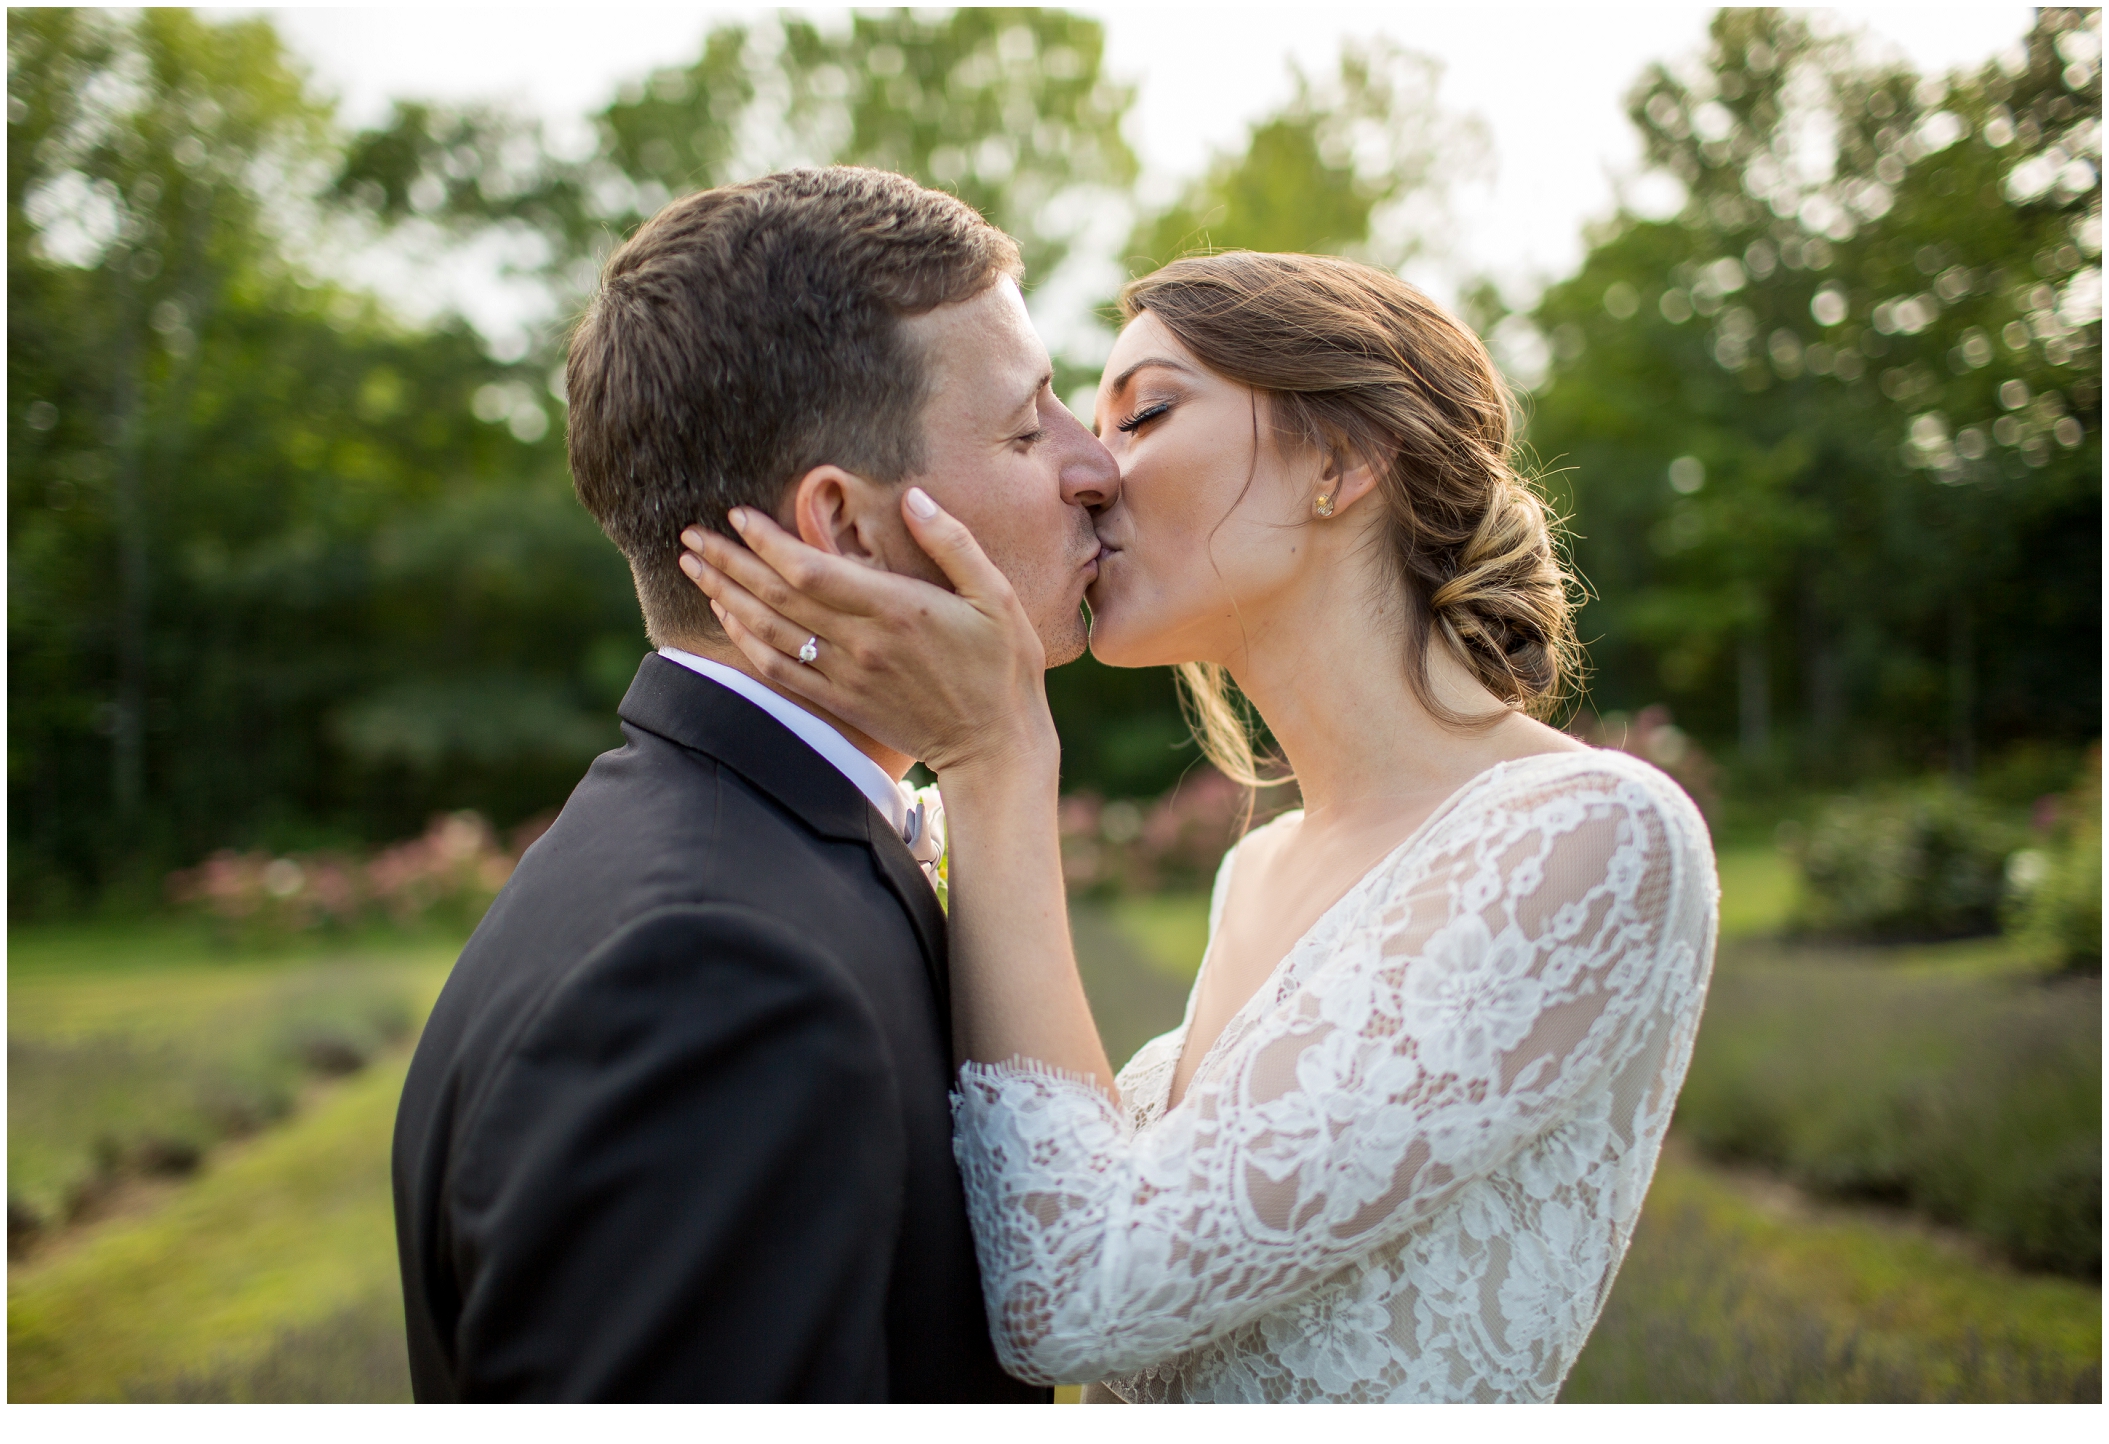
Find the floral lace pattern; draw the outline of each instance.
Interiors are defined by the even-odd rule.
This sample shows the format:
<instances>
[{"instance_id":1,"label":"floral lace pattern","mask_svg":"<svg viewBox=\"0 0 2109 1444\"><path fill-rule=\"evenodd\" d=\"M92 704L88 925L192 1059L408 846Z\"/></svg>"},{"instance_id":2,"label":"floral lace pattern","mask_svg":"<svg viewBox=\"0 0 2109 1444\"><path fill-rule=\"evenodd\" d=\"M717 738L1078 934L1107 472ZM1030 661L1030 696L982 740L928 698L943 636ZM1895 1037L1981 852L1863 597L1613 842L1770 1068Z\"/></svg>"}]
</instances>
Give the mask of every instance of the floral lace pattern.
<instances>
[{"instance_id":1,"label":"floral lace pattern","mask_svg":"<svg viewBox=\"0 0 2109 1444\"><path fill-rule=\"evenodd\" d=\"M1120 1108L1089 1084L1025 1062L963 1068L955 1100L956 1140L999 1357L1016 1376L1041 1382L1101 1381L1127 1401L1550 1401L1591 1330L1628 1243L1690 1055L1713 958L1718 893L1707 830L1687 797L1660 772L1618 753L1555 753L1500 765L1475 779L1318 920L1206 1052L1177 1108L1165 1103L1190 1020L1142 1048L1119 1076ZM1210 938L1220 923L1235 848L1218 875Z\"/></svg>"}]
</instances>

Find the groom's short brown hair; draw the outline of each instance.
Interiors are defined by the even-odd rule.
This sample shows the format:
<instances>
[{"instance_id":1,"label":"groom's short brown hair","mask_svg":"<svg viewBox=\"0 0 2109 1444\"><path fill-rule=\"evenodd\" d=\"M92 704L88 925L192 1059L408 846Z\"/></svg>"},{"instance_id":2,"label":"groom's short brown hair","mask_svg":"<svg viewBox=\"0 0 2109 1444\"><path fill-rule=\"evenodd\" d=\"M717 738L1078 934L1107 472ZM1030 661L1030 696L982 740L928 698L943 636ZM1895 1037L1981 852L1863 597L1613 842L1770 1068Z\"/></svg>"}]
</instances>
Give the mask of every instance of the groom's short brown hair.
<instances>
[{"instance_id":1,"label":"groom's short brown hair","mask_svg":"<svg viewBox=\"0 0 2109 1444\"><path fill-rule=\"evenodd\" d=\"M1022 273L1016 244L962 201L886 171L832 167L792 171L693 194L667 205L610 256L596 296L572 337L566 375L569 456L577 495L630 562L648 634L655 644L719 632L706 600L678 568L679 532L694 522L724 531L727 511L738 504L776 513L788 484L816 465L834 464L876 481L898 481L920 471L924 362L900 320L976 296L1001 276Z\"/></svg>"}]
</instances>

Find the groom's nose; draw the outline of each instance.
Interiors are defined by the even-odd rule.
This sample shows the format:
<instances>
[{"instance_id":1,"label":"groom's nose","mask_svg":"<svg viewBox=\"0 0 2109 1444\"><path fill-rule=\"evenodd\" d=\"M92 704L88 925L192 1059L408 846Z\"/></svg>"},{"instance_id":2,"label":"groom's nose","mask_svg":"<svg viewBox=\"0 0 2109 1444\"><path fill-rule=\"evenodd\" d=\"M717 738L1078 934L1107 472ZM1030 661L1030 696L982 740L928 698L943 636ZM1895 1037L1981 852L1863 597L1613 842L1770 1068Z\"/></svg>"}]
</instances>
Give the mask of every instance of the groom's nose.
<instances>
[{"instance_id":1,"label":"groom's nose","mask_svg":"<svg viewBox=\"0 0 2109 1444\"><path fill-rule=\"evenodd\" d=\"M1102 509L1116 500L1122 487L1118 464L1101 442L1072 415L1063 409L1057 439L1061 449L1060 481L1062 497L1065 503L1095 510Z\"/></svg>"}]
</instances>

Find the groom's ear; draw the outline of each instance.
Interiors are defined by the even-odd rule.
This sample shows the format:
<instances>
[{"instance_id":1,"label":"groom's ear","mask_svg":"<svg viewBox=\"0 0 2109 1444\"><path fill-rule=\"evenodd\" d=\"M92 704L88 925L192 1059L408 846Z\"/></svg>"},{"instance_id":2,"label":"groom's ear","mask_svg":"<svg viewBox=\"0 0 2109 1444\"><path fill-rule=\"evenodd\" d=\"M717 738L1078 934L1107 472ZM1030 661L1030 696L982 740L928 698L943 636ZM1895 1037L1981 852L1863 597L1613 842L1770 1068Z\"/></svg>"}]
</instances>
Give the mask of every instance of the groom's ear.
<instances>
[{"instance_id":1,"label":"groom's ear","mask_svg":"<svg viewBox=\"0 0 2109 1444\"><path fill-rule=\"evenodd\" d=\"M890 491L832 464L815 467L799 478L793 489L788 525L806 544L824 552L882 567L880 529L892 516Z\"/></svg>"}]
</instances>

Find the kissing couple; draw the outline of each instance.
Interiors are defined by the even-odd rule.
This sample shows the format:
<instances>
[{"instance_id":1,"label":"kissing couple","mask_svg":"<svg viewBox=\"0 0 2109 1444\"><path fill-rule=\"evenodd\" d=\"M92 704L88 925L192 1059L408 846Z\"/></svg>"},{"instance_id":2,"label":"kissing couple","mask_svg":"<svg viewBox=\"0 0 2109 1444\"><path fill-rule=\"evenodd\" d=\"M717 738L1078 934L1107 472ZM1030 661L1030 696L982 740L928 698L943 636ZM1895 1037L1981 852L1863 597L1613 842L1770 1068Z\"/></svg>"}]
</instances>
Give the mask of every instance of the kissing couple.
<instances>
[{"instance_id":1,"label":"kissing couple","mask_svg":"<svg viewBox=\"0 0 2109 1444\"><path fill-rule=\"evenodd\" d=\"M1512 398L1472 332L1396 276L1335 257L1234 253L1184 258L1128 285L1089 429L1063 407L1021 297L1017 246L957 199L880 170L800 169L675 200L616 250L570 346L569 453L578 495L629 562L651 643L620 709L626 745L597 759L469 940L420 1039L394 1134L395 1202L413 1381L419 1400L1047 1401L1052 1383L1083 1384L1087 1401L1551 1401L1590 1333L1631 1236L1690 1056L1714 952L1718 889L1704 821L1663 773L1538 722L1576 675L1570 592L1543 504L1514 468ZM1042 676L1087 646L1107 665L1178 667L1202 749L1231 778L1259 785L1248 705L1294 770L1304 805L1245 835L1220 864L1205 957L1180 1026L1111 1068L1074 965L1057 840L1059 748ZM940 799L900 784L915 759L936 774Z\"/></svg>"}]
</instances>

